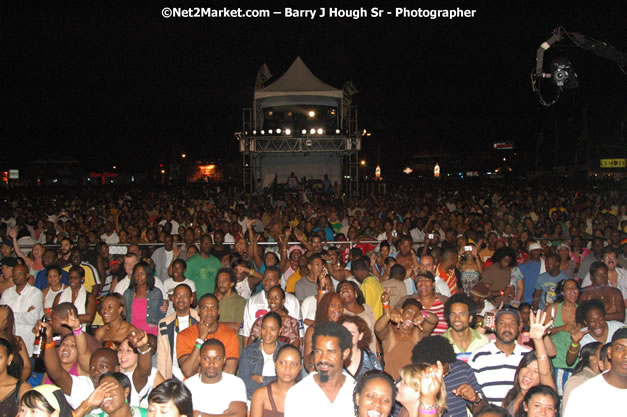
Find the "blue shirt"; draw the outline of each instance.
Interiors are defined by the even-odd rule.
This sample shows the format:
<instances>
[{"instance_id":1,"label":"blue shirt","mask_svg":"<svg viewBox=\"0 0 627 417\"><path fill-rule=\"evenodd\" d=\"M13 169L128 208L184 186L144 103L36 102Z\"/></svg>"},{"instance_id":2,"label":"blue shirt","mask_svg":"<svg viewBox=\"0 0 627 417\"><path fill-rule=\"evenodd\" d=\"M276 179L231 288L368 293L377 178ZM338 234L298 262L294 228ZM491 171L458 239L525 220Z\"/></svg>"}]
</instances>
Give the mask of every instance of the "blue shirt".
<instances>
[{"instance_id":1,"label":"blue shirt","mask_svg":"<svg viewBox=\"0 0 627 417\"><path fill-rule=\"evenodd\" d=\"M450 364L450 372L443 378L446 390L447 410L443 415L443 417L466 417L467 415L466 407L471 405L471 404L453 393L461 384L469 384L478 393L483 394L481 388L476 379L473 369L465 362L458 360Z\"/></svg>"},{"instance_id":2,"label":"blue shirt","mask_svg":"<svg viewBox=\"0 0 627 417\"><path fill-rule=\"evenodd\" d=\"M42 290L48 287L47 270L43 269L37 273L35 279L34 286L41 290ZM62 270L61 283L69 287L69 279L68 281L69 273L66 271Z\"/></svg>"},{"instance_id":3,"label":"blue shirt","mask_svg":"<svg viewBox=\"0 0 627 417\"><path fill-rule=\"evenodd\" d=\"M561 272L555 276L551 276L549 272L546 272L539 275L536 281L535 290L541 290L542 292L540 295L538 307L542 310L544 310L546 304L554 302L557 295L556 293L556 289L559 282L565 279L569 279L571 277L563 272Z\"/></svg>"},{"instance_id":4,"label":"blue shirt","mask_svg":"<svg viewBox=\"0 0 627 417\"><path fill-rule=\"evenodd\" d=\"M521 263L518 267L523 275L524 279L524 292L523 297L525 302L532 304L533 302L533 294L535 290L536 282L537 278L540 273L541 262L537 261L530 261L526 263Z\"/></svg>"}]
</instances>

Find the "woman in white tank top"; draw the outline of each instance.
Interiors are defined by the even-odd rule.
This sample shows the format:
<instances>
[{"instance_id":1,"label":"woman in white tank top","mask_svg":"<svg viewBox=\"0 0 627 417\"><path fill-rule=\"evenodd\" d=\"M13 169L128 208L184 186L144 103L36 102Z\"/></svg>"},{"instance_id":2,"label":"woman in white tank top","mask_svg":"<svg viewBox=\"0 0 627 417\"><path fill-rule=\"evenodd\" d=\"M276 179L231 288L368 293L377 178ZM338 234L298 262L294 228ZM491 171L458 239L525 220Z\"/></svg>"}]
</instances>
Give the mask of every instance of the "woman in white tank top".
<instances>
[{"instance_id":1,"label":"woman in white tank top","mask_svg":"<svg viewBox=\"0 0 627 417\"><path fill-rule=\"evenodd\" d=\"M58 266L54 265L47 268L48 287L42 291L43 299L43 306L47 316L49 312L52 309L54 301L57 295L61 293L66 287L66 286L61 283L62 271Z\"/></svg>"}]
</instances>

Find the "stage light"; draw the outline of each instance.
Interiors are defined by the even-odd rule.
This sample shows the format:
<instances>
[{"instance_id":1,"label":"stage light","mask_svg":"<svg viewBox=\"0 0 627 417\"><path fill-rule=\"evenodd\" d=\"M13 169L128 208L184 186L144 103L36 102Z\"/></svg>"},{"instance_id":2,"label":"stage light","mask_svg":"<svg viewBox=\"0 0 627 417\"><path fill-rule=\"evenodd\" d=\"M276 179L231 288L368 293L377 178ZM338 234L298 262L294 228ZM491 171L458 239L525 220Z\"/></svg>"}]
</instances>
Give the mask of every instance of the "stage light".
<instances>
[{"instance_id":1,"label":"stage light","mask_svg":"<svg viewBox=\"0 0 627 417\"><path fill-rule=\"evenodd\" d=\"M285 134L287 135L291 135L291 129L287 128L289 129L285 129Z\"/></svg>"},{"instance_id":2,"label":"stage light","mask_svg":"<svg viewBox=\"0 0 627 417\"><path fill-rule=\"evenodd\" d=\"M269 129L268 133L271 134L273 134L273 130L271 129Z\"/></svg>"},{"instance_id":3,"label":"stage light","mask_svg":"<svg viewBox=\"0 0 627 417\"><path fill-rule=\"evenodd\" d=\"M310 128L310 134L313 135L317 132L316 131L313 127L311 130Z\"/></svg>"},{"instance_id":4,"label":"stage light","mask_svg":"<svg viewBox=\"0 0 627 417\"><path fill-rule=\"evenodd\" d=\"M277 128L276 131L277 134L280 134L281 133L281 129L279 128Z\"/></svg>"},{"instance_id":5,"label":"stage light","mask_svg":"<svg viewBox=\"0 0 627 417\"><path fill-rule=\"evenodd\" d=\"M324 133L323 129L319 128L317 131L318 135L322 135Z\"/></svg>"},{"instance_id":6,"label":"stage light","mask_svg":"<svg viewBox=\"0 0 627 417\"><path fill-rule=\"evenodd\" d=\"M335 133L336 131L336 134L340 134L341 130L340 132L340 129L336 129Z\"/></svg>"},{"instance_id":7,"label":"stage light","mask_svg":"<svg viewBox=\"0 0 627 417\"><path fill-rule=\"evenodd\" d=\"M263 131L262 129L260 133L262 134L260 135L262 135L266 134L265 133L264 129Z\"/></svg>"},{"instance_id":8,"label":"stage light","mask_svg":"<svg viewBox=\"0 0 627 417\"><path fill-rule=\"evenodd\" d=\"M309 149L313 144L313 143L311 139L307 139L305 142L305 144Z\"/></svg>"},{"instance_id":9,"label":"stage light","mask_svg":"<svg viewBox=\"0 0 627 417\"><path fill-rule=\"evenodd\" d=\"M256 132L258 131L254 130L252 131L253 135L256 135L258 133Z\"/></svg>"},{"instance_id":10,"label":"stage light","mask_svg":"<svg viewBox=\"0 0 627 417\"><path fill-rule=\"evenodd\" d=\"M308 114L309 117L311 118L315 117L316 114L315 111L309 111Z\"/></svg>"},{"instance_id":11,"label":"stage light","mask_svg":"<svg viewBox=\"0 0 627 417\"><path fill-rule=\"evenodd\" d=\"M304 135L308 132L307 131L306 129L302 129L301 133Z\"/></svg>"}]
</instances>

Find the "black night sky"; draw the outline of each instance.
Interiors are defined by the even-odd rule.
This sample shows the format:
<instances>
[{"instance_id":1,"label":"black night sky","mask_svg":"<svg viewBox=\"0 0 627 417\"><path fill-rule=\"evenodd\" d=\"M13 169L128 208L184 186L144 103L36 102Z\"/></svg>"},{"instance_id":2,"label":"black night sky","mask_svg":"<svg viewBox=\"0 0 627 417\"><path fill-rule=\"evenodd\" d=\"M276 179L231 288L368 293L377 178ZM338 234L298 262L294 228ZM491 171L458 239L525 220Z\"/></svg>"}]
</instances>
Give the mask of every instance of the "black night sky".
<instances>
[{"instance_id":1,"label":"black night sky","mask_svg":"<svg viewBox=\"0 0 627 417\"><path fill-rule=\"evenodd\" d=\"M489 151L494 141L515 141L519 150L532 149L540 127L547 126L549 138L556 118L560 120L560 140L564 145L578 134L581 104L588 107L591 141L620 141L620 122L627 111L627 76L612 62L576 48L569 42L546 55L567 54L579 75L581 88L566 92L558 104L548 110L540 105L531 91L529 75L535 64L536 49L559 26L605 42L627 52L627 16L624 2L589 2L584 10L543 1L536 8L529 2L459 2L455 5L478 10L474 19L437 20L386 17L379 19L291 19L280 17L261 19L162 18L163 6L247 7L242 2L206 1L192 2L177 1L115 6L108 2L87 2L74 8L61 3L39 8L4 9L0 18L1 65L0 90L2 159L20 163L43 157L77 157L87 170L117 163L122 169L146 167L184 152L195 158L230 160L240 156L232 133L241 129L241 108L251 106L252 90L258 68L266 62L275 77L281 76L298 55L319 79L338 88L351 79L361 92L353 98L359 107L360 127L373 131L365 153L374 159L380 146L382 164L397 165L414 152L444 149L471 152ZM454 2L399 1L375 3L389 10L402 5L414 8L449 8ZM276 2L255 2L255 7L283 10ZM348 2L336 0L325 5L348 8ZM294 1L290 6L305 8L302 1Z\"/></svg>"}]
</instances>

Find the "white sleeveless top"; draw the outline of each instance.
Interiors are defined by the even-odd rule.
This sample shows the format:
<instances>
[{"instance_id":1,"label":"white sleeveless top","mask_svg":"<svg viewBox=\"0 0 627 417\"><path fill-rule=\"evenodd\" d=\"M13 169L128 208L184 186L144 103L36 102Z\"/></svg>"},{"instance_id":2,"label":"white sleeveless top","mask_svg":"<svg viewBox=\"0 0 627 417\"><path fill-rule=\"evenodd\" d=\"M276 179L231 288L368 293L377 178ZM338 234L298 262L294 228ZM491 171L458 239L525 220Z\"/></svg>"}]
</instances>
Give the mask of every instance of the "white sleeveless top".
<instances>
[{"instance_id":1,"label":"white sleeveless top","mask_svg":"<svg viewBox=\"0 0 627 417\"><path fill-rule=\"evenodd\" d=\"M53 304L56 297L59 294L65 289L63 283L61 289L55 292L49 287L48 286L49 289L44 300L44 309L48 309L53 307Z\"/></svg>"}]
</instances>

